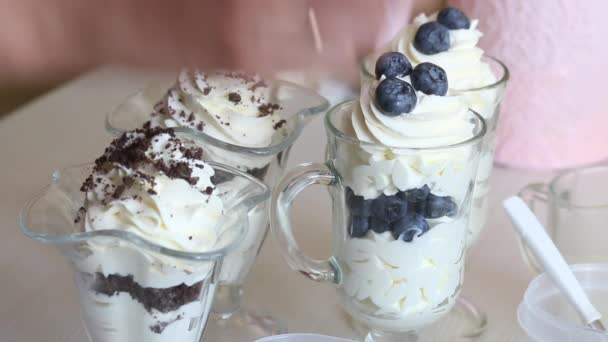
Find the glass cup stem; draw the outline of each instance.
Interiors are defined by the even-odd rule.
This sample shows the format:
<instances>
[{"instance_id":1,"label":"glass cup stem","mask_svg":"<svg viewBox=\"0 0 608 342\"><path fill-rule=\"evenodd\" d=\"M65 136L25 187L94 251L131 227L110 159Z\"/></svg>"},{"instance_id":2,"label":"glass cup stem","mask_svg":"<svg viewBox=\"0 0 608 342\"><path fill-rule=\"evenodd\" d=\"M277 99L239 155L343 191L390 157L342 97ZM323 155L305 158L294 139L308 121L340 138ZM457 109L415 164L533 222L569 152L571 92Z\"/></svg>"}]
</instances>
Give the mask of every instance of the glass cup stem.
<instances>
[{"instance_id":1,"label":"glass cup stem","mask_svg":"<svg viewBox=\"0 0 608 342\"><path fill-rule=\"evenodd\" d=\"M234 314L240 310L243 293L242 285L235 285L232 284L228 285L221 285L217 287L215 301L212 309L213 313L217 318L222 319L229 319Z\"/></svg>"}]
</instances>

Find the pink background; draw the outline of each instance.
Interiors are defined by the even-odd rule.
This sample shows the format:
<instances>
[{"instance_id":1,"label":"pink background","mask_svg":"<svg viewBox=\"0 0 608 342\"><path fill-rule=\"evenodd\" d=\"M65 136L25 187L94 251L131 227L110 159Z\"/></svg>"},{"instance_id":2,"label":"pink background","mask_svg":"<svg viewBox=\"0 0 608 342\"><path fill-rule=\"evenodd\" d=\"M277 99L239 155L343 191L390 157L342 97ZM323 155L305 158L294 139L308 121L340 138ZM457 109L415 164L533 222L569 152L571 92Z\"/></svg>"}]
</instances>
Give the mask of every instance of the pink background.
<instances>
[{"instance_id":1,"label":"pink background","mask_svg":"<svg viewBox=\"0 0 608 342\"><path fill-rule=\"evenodd\" d=\"M484 35L480 44L489 54L504 60L510 69L512 75L501 115L496 156L496 161L501 164L515 167L535 169L561 169L595 162L608 157L608 0L587 0L583 1L567 0L486 0L482 1L454 0L450 4L461 8L472 18L480 18L480 27Z\"/></svg>"}]
</instances>

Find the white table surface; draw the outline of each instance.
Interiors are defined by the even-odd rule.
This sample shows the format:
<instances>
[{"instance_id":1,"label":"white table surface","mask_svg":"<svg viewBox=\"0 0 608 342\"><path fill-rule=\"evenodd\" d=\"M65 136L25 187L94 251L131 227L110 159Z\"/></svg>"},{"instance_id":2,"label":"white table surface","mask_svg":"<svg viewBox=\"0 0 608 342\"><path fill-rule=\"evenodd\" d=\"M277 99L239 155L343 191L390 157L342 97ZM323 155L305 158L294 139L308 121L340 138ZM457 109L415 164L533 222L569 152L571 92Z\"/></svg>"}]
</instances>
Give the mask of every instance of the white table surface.
<instances>
[{"instance_id":1,"label":"white table surface","mask_svg":"<svg viewBox=\"0 0 608 342\"><path fill-rule=\"evenodd\" d=\"M101 154L110 139L104 128L104 117L129 93L146 84L151 76L115 68L104 68L85 75L0 119L0 216L3 220L0 224L0 341L15 342L86 342L78 315L78 307L69 268L59 253L52 248L26 239L20 232L17 225L18 212L23 203L49 182L51 172L58 167L90 161ZM489 316L488 330L478 341L521 341L524 336L516 321L516 308L532 275L522 261L515 235L500 206L500 200L515 193L527 182L547 179L551 175L496 169L492 181L489 222L478 243L468 254L464 293L476 300ZM285 320L291 332L313 332L351 338L349 325L338 307L332 286L315 283L290 270L280 257L272 237L266 243L246 286L246 301L249 306L259 306ZM321 258L329 256L331 244L329 198L323 188L314 188L299 197L293 217L298 228L297 236L302 246L313 256ZM291 166L307 161L322 161L325 136L321 119L316 119L306 130L294 147L290 162Z\"/></svg>"}]
</instances>

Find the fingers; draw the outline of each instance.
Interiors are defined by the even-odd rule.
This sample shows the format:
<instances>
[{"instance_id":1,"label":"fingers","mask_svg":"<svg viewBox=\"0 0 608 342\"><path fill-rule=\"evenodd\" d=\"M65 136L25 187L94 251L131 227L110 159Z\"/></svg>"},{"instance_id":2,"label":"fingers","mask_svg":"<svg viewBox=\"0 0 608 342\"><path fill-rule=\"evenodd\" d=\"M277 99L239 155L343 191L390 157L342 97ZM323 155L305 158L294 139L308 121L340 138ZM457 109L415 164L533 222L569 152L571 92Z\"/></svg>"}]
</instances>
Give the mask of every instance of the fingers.
<instances>
[{"instance_id":1,"label":"fingers","mask_svg":"<svg viewBox=\"0 0 608 342\"><path fill-rule=\"evenodd\" d=\"M74 2L62 0L0 0L6 2L19 2L23 4L19 22L13 25L20 31L31 32L29 40L22 43L12 59L23 69L32 70L87 66L114 63L147 67L175 69L185 65L203 68L226 68L268 73L291 69L314 68L341 77L357 75L357 62L362 55L373 48L384 12L378 1L360 0L178 0L117 0ZM324 47L320 52L316 49L309 13L312 7ZM31 58L46 53L50 58ZM10 14L0 14L0 19ZM28 55L20 59L19 54Z\"/></svg>"}]
</instances>

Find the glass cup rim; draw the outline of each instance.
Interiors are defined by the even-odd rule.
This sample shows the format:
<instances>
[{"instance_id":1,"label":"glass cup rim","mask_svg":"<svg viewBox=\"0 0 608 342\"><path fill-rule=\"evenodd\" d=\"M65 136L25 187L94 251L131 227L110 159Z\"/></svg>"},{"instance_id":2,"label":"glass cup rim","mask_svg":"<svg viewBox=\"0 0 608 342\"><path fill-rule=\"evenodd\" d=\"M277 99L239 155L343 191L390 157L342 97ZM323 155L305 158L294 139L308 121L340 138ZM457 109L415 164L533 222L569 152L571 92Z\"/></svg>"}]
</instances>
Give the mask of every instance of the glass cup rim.
<instances>
[{"instance_id":1,"label":"glass cup rim","mask_svg":"<svg viewBox=\"0 0 608 342\"><path fill-rule=\"evenodd\" d=\"M608 171L608 165L593 165L589 166L584 166L565 171L559 174L552 179L549 183L548 187L550 192L549 197L556 202L557 207L567 207L579 210L584 210L603 209L608 208L608 201L600 204L586 205L580 205L564 199L559 196L558 187L559 189L559 183L566 178L575 174L582 171L594 171L599 170L604 171Z\"/></svg>"},{"instance_id":2,"label":"glass cup rim","mask_svg":"<svg viewBox=\"0 0 608 342\"><path fill-rule=\"evenodd\" d=\"M569 330L580 331L585 331L608 336L608 332L603 332L589 327L578 325L574 323L557 317L543 310L539 307L531 304L533 303L531 290L535 290L542 282L546 282L549 277L546 273L542 273L533 279L528 286L524 294L524 299L520 305L533 314L537 320L539 319L553 326L558 325ZM608 264L598 264L589 263L585 264L575 264L569 266L575 274L577 272L583 273L600 270L601 271L608 272ZM522 325L520 317L520 326Z\"/></svg>"},{"instance_id":3,"label":"glass cup rim","mask_svg":"<svg viewBox=\"0 0 608 342\"><path fill-rule=\"evenodd\" d=\"M449 89L456 92L456 94L462 94L466 93L482 91L496 88L501 86L507 83L510 78L510 71L506 65L506 64L496 57L489 55L484 55L481 60L486 59L490 60L498 65L502 71L502 76L500 77L494 82L490 84L479 87L472 88L466 89ZM377 77L368 70L366 61L369 57L373 56L374 52L373 52L364 58L361 64L361 70L364 76L373 79Z\"/></svg>"},{"instance_id":4,"label":"glass cup rim","mask_svg":"<svg viewBox=\"0 0 608 342\"><path fill-rule=\"evenodd\" d=\"M51 182L26 202L20 211L18 221L20 229L24 235L33 240L48 244L59 245L66 245L74 243L83 242L99 237L105 237L116 238L141 248L146 251L187 261L204 261L215 260L226 255L240 244L244 238L249 227L241 226L236 238L225 246L200 253L181 251L162 246L136 234L124 230L110 229L106 230L86 231L67 234L55 234L39 233L29 227L27 223L27 217L32 207L48 192L52 185L58 182L61 177L61 173L66 170L91 167L93 163L83 163L54 170ZM261 193L243 200L239 205L246 212L258 204L270 198L270 190L264 183L252 176L235 168L215 162L204 161L215 169L231 172L250 181L261 188Z\"/></svg>"},{"instance_id":5,"label":"glass cup rim","mask_svg":"<svg viewBox=\"0 0 608 342\"><path fill-rule=\"evenodd\" d=\"M481 128L477 134L466 140L452 144L440 146L426 147L397 147L385 145L364 141L343 132L333 124L331 118L337 113L347 107L355 105L360 100L356 98L339 103L328 111L325 116L325 124L326 130L332 134L332 136L339 140L352 144L380 149L389 149L397 151L442 151L467 146L473 145L483 140L487 132L487 125L485 119L479 114L473 110L469 109L481 124Z\"/></svg>"},{"instance_id":6,"label":"glass cup rim","mask_svg":"<svg viewBox=\"0 0 608 342\"><path fill-rule=\"evenodd\" d=\"M237 153L262 156L275 155L289 148L297 139L303 131L307 119L328 109L330 105L329 101L315 90L301 86L295 83L273 77L264 79L273 84L283 84L318 97L320 101L319 105L302 109L294 114L297 119L294 129L290 130L286 137L279 142L266 147L249 147L230 143L213 137L203 132L197 131L189 127L172 127L176 132L184 135L193 140L205 142L222 149ZM115 127L112 123L112 117L117 111L123 105L136 96L144 92L150 86L146 86L135 91L124 98L117 107L105 116L105 130L114 136L119 136L128 130Z\"/></svg>"}]
</instances>

